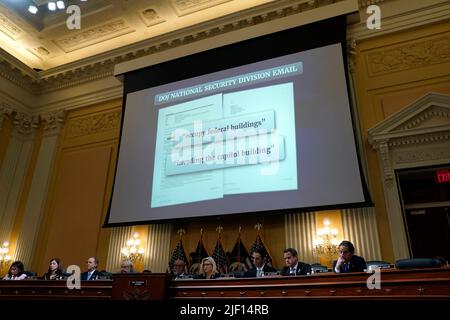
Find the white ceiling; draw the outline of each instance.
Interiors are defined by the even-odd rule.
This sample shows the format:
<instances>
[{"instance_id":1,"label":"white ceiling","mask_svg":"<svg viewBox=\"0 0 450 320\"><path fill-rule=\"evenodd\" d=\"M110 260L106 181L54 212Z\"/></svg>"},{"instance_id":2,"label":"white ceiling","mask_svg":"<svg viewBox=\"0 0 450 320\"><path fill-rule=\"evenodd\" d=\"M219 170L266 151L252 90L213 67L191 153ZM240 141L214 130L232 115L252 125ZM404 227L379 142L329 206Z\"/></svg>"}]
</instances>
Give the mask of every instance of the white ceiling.
<instances>
[{"instance_id":1,"label":"white ceiling","mask_svg":"<svg viewBox=\"0 0 450 320\"><path fill-rule=\"evenodd\" d=\"M158 37L210 21L236 14L241 14L246 10L272 3L289 3L289 1L281 0L128 0L89 0L85 2L78 0L65 0L67 6L73 4L78 5L81 11L81 30L68 30L66 22L70 15L64 10L49 12L46 4L47 0L0 0L0 47L7 52L18 59L31 68L42 70L46 70L77 61L89 57L146 40ZM28 5L33 3L39 6L38 14L33 15L27 11ZM290 1L298 3L303 2L314 6L315 0L311 1Z\"/></svg>"}]
</instances>

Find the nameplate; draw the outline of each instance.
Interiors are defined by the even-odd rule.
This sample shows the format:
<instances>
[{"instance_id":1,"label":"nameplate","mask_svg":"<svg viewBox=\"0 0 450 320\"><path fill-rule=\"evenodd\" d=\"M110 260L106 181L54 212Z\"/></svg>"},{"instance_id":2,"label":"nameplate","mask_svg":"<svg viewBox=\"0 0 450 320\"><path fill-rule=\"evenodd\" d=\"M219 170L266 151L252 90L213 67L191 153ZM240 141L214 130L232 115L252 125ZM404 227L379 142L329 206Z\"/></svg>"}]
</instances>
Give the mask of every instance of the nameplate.
<instances>
[{"instance_id":1,"label":"nameplate","mask_svg":"<svg viewBox=\"0 0 450 320\"><path fill-rule=\"evenodd\" d=\"M129 285L132 286L146 286L147 282L146 284L146 280L132 280L134 281L130 281Z\"/></svg>"}]
</instances>

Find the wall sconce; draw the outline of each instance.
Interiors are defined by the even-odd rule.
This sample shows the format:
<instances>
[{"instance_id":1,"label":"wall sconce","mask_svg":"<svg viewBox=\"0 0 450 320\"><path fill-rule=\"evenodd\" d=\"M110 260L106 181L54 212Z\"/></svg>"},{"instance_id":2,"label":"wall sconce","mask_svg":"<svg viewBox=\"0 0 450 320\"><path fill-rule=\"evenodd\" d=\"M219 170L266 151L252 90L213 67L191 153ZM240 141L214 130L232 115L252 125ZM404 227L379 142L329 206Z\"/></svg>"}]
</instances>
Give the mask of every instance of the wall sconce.
<instances>
[{"instance_id":1,"label":"wall sconce","mask_svg":"<svg viewBox=\"0 0 450 320\"><path fill-rule=\"evenodd\" d=\"M144 248L140 247L141 241L140 241L138 233L133 234L133 238L128 240L125 247L121 249L121 253L123 261L124 260L130 260L134 263L143 259L143 256L145 252Z\"/></svg>"},{"instance_id":2,"label":"wall sconce","mask_svg":"<svg viewBox=\"0 0 450 320\"><path fill-rule=\"evenodd\" d=\"M3 242L2 246L0 249L0 269L2 269L10 264L11 260L11 256L9 254L8 256L9 248L9 244L6 240L5 242Z\"/></svg>"},{"instance_id":3,"label":"wall sconce","mask_svg":"<svg viewBox=\"0 0 450 320\"><path fill-rule=\"evenodd\" d=\"M337 238L338 230L330 227L330 220L325 218L323 222L324 228L317 230L317 238L313 240L313 254L317 256L325 256L329 258L338 255L338 249L339 241Z\"/></svg>"}]
</instances>

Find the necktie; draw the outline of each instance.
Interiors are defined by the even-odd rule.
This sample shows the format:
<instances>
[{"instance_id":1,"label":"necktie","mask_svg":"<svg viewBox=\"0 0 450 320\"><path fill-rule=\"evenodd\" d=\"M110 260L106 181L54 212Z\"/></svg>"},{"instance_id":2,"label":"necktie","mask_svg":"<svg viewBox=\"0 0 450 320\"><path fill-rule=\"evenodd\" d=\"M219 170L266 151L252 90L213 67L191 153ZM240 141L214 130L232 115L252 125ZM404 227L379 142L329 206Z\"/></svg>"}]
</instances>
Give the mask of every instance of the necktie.
<instances>
[{"instance_id":1,"label":"necktie","mask_svg":"<svg viewBox=\"0 0 450 320\"><path fill-rule=\"evenodd\" d=\"M296 268L291 268L290 273L292 275L296 275Z\"/></svg>"},{"instance_id":2,"label":"necktie","mask_svg":"<svg viewBox=\"0 0 450 320\"><path fill-rule=\"evenodd\" d=\"M257 277L262 277L263 273L262 274L262 269L258 269L258 273Z\"/></svg>"},{"instance_id":3,"label":"necktie","mask_svg":"<svg viewBox=\"0 0 450 320\"><path fill-rule=\"evenodd\" d=\"M88 280L90 280L92 273L88 272L87 279Z\"/></svg>"},{"instance_id":4,"label":"necktie","mask_svg":"<svg viewBox=\"0 0 450 320\"><path fill-rule=\"evenodd\" d=\"M344 272L348 272L349 271L349 267L347 263L346 262L343 266Z\"/></svg>"}]
</instances>

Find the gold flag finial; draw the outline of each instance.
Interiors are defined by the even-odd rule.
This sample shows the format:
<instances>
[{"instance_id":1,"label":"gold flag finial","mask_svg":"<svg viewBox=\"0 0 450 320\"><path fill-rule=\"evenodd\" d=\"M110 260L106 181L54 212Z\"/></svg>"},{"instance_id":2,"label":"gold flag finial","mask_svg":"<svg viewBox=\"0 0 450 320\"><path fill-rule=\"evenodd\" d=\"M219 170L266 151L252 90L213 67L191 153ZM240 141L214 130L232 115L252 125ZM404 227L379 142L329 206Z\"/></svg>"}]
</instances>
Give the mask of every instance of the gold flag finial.
<instances>
[{"instance_id":1,"label":"gold flag finial","mask_svg":"<svg viewBox=\"0 0 450 320\"><path fill-rule=\"evenodd\" d=\"M260 233L260 229L262 229L262 224L258 222L259 223L255 224L254 228L257 229L257 233L259 234Z\"/></svg>"},{"instance_id":2,"label":"gold flag finial","mask_svg":"<svg viewBox=\"0 0 450 320\"><path fill-rule=\"evenodd\" d=\"M223 230L223 228L220 224L216 229L216 230L218 233L218 237L219 241L221 239L221 235Z\"/></svg>"},{"instance_id":3,"label":"gold flag finial","mask_svg":"<svg viewBox=\"0 0 450 320\"><path fill-rule=\"evenodd\" d=\"M181 228L177 230L178 235L179 233L180 238L182 238L182 236L187 232L182 228Z\"/></svg>"}]
</instances>

